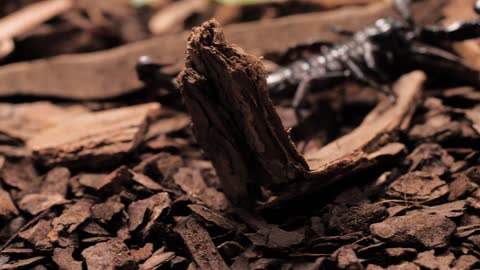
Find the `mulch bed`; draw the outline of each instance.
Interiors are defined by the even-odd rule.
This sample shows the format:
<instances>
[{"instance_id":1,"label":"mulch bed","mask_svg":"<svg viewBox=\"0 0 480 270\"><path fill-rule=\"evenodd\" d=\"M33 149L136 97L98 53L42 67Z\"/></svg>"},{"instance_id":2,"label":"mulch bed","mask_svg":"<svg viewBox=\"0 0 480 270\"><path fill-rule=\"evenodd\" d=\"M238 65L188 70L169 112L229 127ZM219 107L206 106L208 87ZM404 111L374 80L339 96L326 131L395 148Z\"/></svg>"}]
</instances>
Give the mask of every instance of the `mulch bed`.
<instances>
[{"instance_id":1,"label":"mulch bed","mask_svg":"<svg viewBox=\"0 0 480 270\"><path fill-rule=\"evenodd\" d=\"M68 92L68 80L74 76L74 68L81 55L12 64L0 68L0 173L0 270L13 269L240 269L477 269L480 265L480 106L480 95L476 89L433 80L420 71L405 74L392 85L399 98L394 105L374 90L349 82L310 94L308 116L299 124L290 105L291 96L271 100L265 83L266 69L274 68L279 55L290 44L305 38L304 25L329 24L314 13L275 19L271 23L257 22L222 27L215 21L209 21L191 31L164 35L169 44L164 46L155 39L125 45L111 51L94 52L84 64L99 72L80 72L75 86ZM131 64L138 54L155 51L160 60L173 59L172 74L182 69L178 77L182 98L163 89L140 89ZM372 3L367 5L338 7L323 12L340 24L348 18L366 11L376 15L360 17L358 27L392 12L388 3ZM424 23L448 20L448 10L464 10L451 1L416 1ZM252 28L258 28L260 33L280 29L289 23L294 36L267 47L271 39L254 44ZM474 55L478 43L458 44L463 56ZM446 18L426 11L441 4ZM46 80L50 68L55 71L55 80ZM266 62L250 53L267 55ZM112 63L127 63L116 71ZM121 44L142 38L122 39ZM186 52L184 62L177 51ZM10 3L9 9L16 10L15 3Z\"/></svg>"}]
</instances>

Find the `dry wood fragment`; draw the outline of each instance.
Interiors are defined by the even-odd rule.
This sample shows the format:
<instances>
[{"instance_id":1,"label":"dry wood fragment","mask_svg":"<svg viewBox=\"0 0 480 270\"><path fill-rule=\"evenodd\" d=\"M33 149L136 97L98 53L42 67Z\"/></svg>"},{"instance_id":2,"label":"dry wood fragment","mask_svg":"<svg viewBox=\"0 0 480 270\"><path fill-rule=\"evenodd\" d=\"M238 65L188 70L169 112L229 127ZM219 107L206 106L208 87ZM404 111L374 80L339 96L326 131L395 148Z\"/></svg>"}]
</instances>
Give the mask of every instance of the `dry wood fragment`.
<instances>
[{"instance_id":1,"label":"dry wood fragment","mask_svg":"<svg viewBox=\"0 0 480 270\"><path fill-rule=\"evenodd\" d=\"M64 204L68 202L61 194L41 193L31 193L33 194L28 194L23 197L19 202L19 207L24 211L26 211L33 215L36 215L45 210L53 206L58 205Z\"/></svg>"},{"instance_id":2,"label":"dry wood fragment","mask_svg":"<svg viewBox=\"0 0 480 270\"><path fill-rule=\"evenodd\" d=\"M37 256L35 257L29 258L16 261L13 262L0 265L0 270L12 270L30 266L34 265L39 262L46 258L43 256Z\"/></svg>"},{"instance_id":3,"label":"dry wood fragment","mask_svg":"<svg viewBox=\"0 0 480 270\"><path fill-rule=\"evenodd\" d=\"M146 104L103 111L83 114L63 122L40 133L29 140L28 144L37 160L46 166L52 166L58 164L63 164L72 167L96 167L100 162L103 166L117 162L126 154L133 150L141 141L147 129L150 120L159 110L159 104L155 103Z\"/></svg>"},{"instance_id":4,"label":"dry wood fragment","mask_svg":"<svg viewBox=\"0 0 480 270\"><path fill-rule=\"evenodd\" d=\"M174 252L166 251L164 251L164 248L161 248L153 253L151 257L147 259L144 263L139 266L139 269L142 270L158 269L159 268L176 257Z\"/></svg>"},{"instance_id":5,"label":"dry wood fragment","mask_svg":"<svg viewBox=\"0 0 480 270\"><path fill-rule=\"evenodd\" d=\"M252 198L254 182L262 180L266 185L285 182L300 177L307 169L306 163L296 151L281 123L268 96L264 69L258 59L243 52L237 47L226 44L223 33L215 21L211 20L194 29L188 43L186 68L178 77L185 103L191 115L197 140L212 161L222 182L223 188L233 202L237 204L247 205Z\"/></svg>"},{"instance_id":6,"label":"dry wood fragment","mask_svg":"<svg viewBox=\"0 0 480 270\"><path fill-rule=\"evenodd\" d=\"M143 200L139 200L134 202L128 206L128 210L129 220L128 228L131 232L135 230L144 223L146 222L145 228L143 230L147 234L161 214L165 211L171 206L171 201L169 196L167 192L162 192L157 194Z\"/></svg>"},{"instance_id":7,"label":"dry wood fragment","mask_svg":"<svg viewBox=\"0 0 480 270\"><path fill-rule=\"evenodd\" d=\"M85 261L88 269L97 270L131 269L133 269L135 265L132 259L130 251L123 241L117 238L115 238L108 241L96 244L83 250L81 254Z\"/></svg>"},{"instance_id":8,"label":"dry wood fragment","mask_svg":"<svg viewBox=\"0 0 480 270\"><path fill-rule=\"evenodd\" d=\"M53 253L52 259L58 266L60 270L81 270L82 268L82 262L75 260L72 256L73 251L74 253L74 248L72 247L69 247L65 248L55 248L55 249Z\"/></svg>"},{"instance_id":9,"label":"dry wood fragment","mask_svg":"<svg viewBox=\"0 0 480 270\"><path fill-rule=\"evenodd\" d=\"M0 96L6 96L20 94L63 97L74 99L95 99L112 97L128 93L141 86L133 70L138 57L142 55L150 55L165 63L182 63L188 32L178 34L168 35L124 46L103 52L55 57L51 59L9 65L0 69ZM387 1L377 3L362 7L346 7L339 10L286 17L261 23L249 23L234 25L226 27L226 32L232 42L253 53L260 55L274 52L278 53L283 52L293 44L319 38L323 40L340 40L339 36L328 30L328 25L339 25L348 29L357 30L378 18L393 14L393 9ZM419 23L432 23L439 19L440 13L430 11L440 9L448 0L424 0L414 4L415 14ZM174 69L181 70L181 64Z\"/></svg>"},{"instance_id":10,"label":"dry wood fragment","mask_svg":"<svg viewBox=\"0 0 480 270\"><path fill-rule=\"evenodd\" d=\"M219 254L207 231L198 223L193 218L189 218L185 221L177 225L174 229L180 236L183 240L199 269L204 270L210 269L215 270L230 269Z\"/></svg>"},{"instance_id":11,"label":"dry wood fragment","mask_svg":"<svg viewBox=\"0 0 480 270\"><path fill-rule=\"evenodd\" d=\"M191 16L195 13L200 13L208 8L209 2L205 0L183 0L170 3L169 5L161 9L150 18L148 25L150 32L157 35L172 32L176 32L182 30L181 26L186 19Z\"/></svg>"},{"instance_id":12,"label":"dry wood fragment","mask_svg":"<svg viewBox=\"0 0 480 270\"><path fill-rule=\"evenodd\" d=\"M57 217L52 220L53 229L49 232L48 236L51 241L58 241L59 235L63 232L67 232L70 234L74 231L84 222L91 217L90 209L93 204L92 202L84 199L78 201L71 206L65 209L61 215Z\"/></svg>"},{"instance_id":13,"label":"dry wood fragment","mask_svg":"<svg viewBox=\"0 0 480 270\"><path fill-rule=\"evenodd\" d=\"M2 31L0 34L0 58L4 57L14 50L13 38L30 30L55 16L60 14L71 8L73 5L73 0L48 0L46 1L42 1L38 3L31 4L23 9L5 17L0 20L0 28Z\"/></svg>"},{"instance_id":14,"label":"dry wood fragment","mask_svg":"<svg viewBox=\"0 0 480 270\"><path fill-rule=\"evenodd\" d=\"M368 115L357 129L313 153L306 154L307 162L298 154L283 127L268 97L265 79L265 72L258 59L245 53L237 47L226 43L222 32L215 21L210 21L193 30L188 46L186 68L178 77L184 99L194 124L194 132L199 143L212 161L221 180L225 192L235 203L245 205L255 197L252 186L263 185L273 187L283 184L290 185L279 198L269 203L268 208L322 189L352 174L377 164L389 157L397 156L404 151L404 145L396 143L398 134L407 128L420 99L421 89L425 76L422 72L413 72L401 78L393 87L399 98L393 105L390 100L384 100Z\"/></svg>"},{"instance_id":15,"label":"dry wood fragment","mask_svg":"<svg viewBox=\"0 0 480 270\"><path fill-rule=\"evenodd\" d=\"M84 106L66 106L66 107L55 105L49 102L33 102L31 103L12 104L8 103L0 103L0 132L17 139L26 140L32 137L38 133L61 122L88 111Z\"/></svg>"},{"instance_id":16,"label":"dry wood fragment","mask_svg":"<svg viewBox=\"0 0 480 270\"><path fill-rule=\"evenodd\" d=\"M2 188L0 186L0 220L8 220L15 216L19 214L18 210L12 200L9 193Z\"/></svg>"},{"instance_id":17,"label":"dry wood fragment","mask_svg":"<svg viewBox=\"0 0 480 270\"><path fill-rule=\"evenodd\" d=\"M185 193L195 201L199 200L212 209L220 211L225 210L228 206L228 202L224 194L213 188L207 186L203 177L200 171L185 167L180 169L173 177L174 181Z\"/></svg>"},{"instance_id":18,"label":"dry wood fragment","mask_svg":"<svg viewBox=\"0 0 480 270\"><path fill-rule=\"evenodd\" d=\"M19 238L23 239L35 246L36 249L43 250L49 250L53 247L52 242L48 239L47 235L51 229L51 222L46 220L42 220L38 221L35 225L28 229L27 230L23 230L18 234Z\"/></svg>"}]
</instances>

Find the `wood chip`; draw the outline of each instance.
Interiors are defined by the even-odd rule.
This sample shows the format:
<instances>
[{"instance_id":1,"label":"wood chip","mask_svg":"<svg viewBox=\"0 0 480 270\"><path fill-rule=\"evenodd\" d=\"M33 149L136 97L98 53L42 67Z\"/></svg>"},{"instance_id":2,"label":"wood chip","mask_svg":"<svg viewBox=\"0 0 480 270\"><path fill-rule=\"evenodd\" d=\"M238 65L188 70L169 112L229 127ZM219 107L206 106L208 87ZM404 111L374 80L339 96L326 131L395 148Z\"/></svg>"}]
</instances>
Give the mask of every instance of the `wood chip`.
<instances>
[{"instance_id":1,"label":"wood chip","mask_svg":"<svg viewBox=\"0 0 480 270\"><path fill-rule=\"evenodd\" d=\"M209 207L215 210L220 211L225 210L228 206L228 202L224 194L213 188L208 187L205 182L203 177L199 171L184 167L185 168L180 168L178 172L173 176L175 183L189 196L194 200L202 202Z\"/></svg>"},{"instance_id":2,"label":"wood chip","mask_svg":"<svg viewBox=\"0 0 480 270\"><path fill-rule=\"evenodd\" d=\"M132 177L129 170L126 166L121 166L114 171L102 178L94 178L99 182L90 183L95 190L95 191L99 192L103 195L109 195L117 193L126 185L131 181Z\"/></svg>"},{"instance_id":3,"label":"wood chip","mask_svg":"<svg viewBox=\"0 0 480 270\"><path fill-rule=\"evenodd\" d=\"M65 248L55 248L53 255L52 260L56 263L60 270L81 270L82 268L82 263L83 262L75 260L72 256L73 251L74 253L74 248L72 247L69 247Z\"/></svg>"},{"instance_id":4,"label":"wood chip","mask_svg":"<svg viewBox=\"0 0 480 270\"><path fill-rule=\"evenodd\" d=\"M37 224L26 230L19 233L19 237L25 240L31 244L34 245L36 249L41 250L51 250L53 247L52 241L47 237L48 233L50 232L52 227L51 225L51 221L45 220L40 220Z\"/></svg>"},{"instance_id":5,"label":"wood chip","mask_svg":"<svg viewBox=\"0 0 480 270\"><path fill-rule=\"evenodd\" d=\"M17 188L19 190L31 192L36 190L39 188L41 180L38 176L37 171L33 165L32 161L29 159L21 159L20 161L14 162L5 161L2 166L0 171L0 175L6 185Z\"/></svg>"},{"instance_id":6,"label":"wood chip","mask_svg":"<svg viewBox=\"0 0 480 270\"><path fill-rule=\"evenodd\" d=\"M460 200L456 201L444 204L437 205L419 210L410 211L410 213L417 213L432 214L439 215L450 218L454 218L463 216L465 212L467 204L465 200Z\"/></svg>"},{"instance_id":7,"label":"wood chip","mask_svg":"<svg viewBox=\"0 0 480 270\"><path fill-rule=\"evenodd\" d=\"M102 223L107 223L112 220L113 217L118 214L124 209L124 204L119 200L121 199L117 196L113 196L109 198L105 201L106 202L96 204L91 207L92 218L96 219L97 220Z\"/></svg>"},{"instance_id":8,"label":"wood chip","mask_svg":"<svg viewBox=\"0 0 480 270\"><path fill-rule=\"evenodd\" d=\"M449 184L450 194L449 192L448 199L449 201L453 201L464 198L476 190L477 190L478 186L478 185L470 180L469 177L463 174L459 174L454 181Z\"/></svg>"},{"instance_id":9,"label":"wood chip","mask_svg":"<svg viewBox=\"0 0 480 270\"><path fill-rule=\"evenodd\" d=\"M447 218L439 215L419 214L408 214L404 216L392 217L387 219L382 222L371 225L370 228L372 235L382 240L392 244L416 246L424 248L438 248L445 247L448 243L450 237L454 232L456 227L455 223L451 221Z\"/></svg>"},{"instance_id":10,"label":"wood chip","mask_svg":"<svg viewBox=\"0 0 480 270\"><path fill-rule=\"evenodd\" d=\"M369 231L369 226L370 224L379 222L388 217L388 213L385 207L379 205L371 204L364 204L348 208L346 207L337 206L332 209L330 215L328 222L328 227L329 231L336 233L345 234L351 233L359 231Z\"/></svg>"},{"instance_id":11,"label":"wood chip","mask_svg":"<svg viewBox=\"0 0 480 270\"><path fill-rule=\"evenodd\" d=\"M3 220L9 220L15 216L19 214L18 210L12 200L9 193L0 187L0 219Z\"/></svg>"},{"instance_id":12,"label":"wood chip","mask_svg":"<svg viewBox=\"0 0 480 270\"><path fill-rule=\"evenodd\" d=\"M348 246L344 246L339 249L333 254L332 255L333 259L337 261L337 268L340 269L360 269L362 268L361 263L361 261L357 256L352 248Z\"/></svg>"},{"instance_id":13,"label":"wood chip","mask_svg":"<svg viewBox=\"0 0 480 270\"><path fill-rule=\"evenodd\" d=\"M219 254L207 231L193 219L190 218L182 223L176 225L174 229L180 236L183 240L188 250L192 256L199 269L202 270L212 269L219 270L223 269L227 270L229 268Z\"/></svg>"},{"instance_id":14,"label":"wood chip","mask_svg":"<svg viewBox=\"0 0 480 270\"><path fill-rule=\"evenodd\" d=\"M12 270L19 269L19 268L31 266L43 260L46 257L41 256L37 256L31 258L20 260L13 262L5 264L0 265L0 270Z\"/></svg>"},{"instance_id":15,"label":"wood chip","mask_svg":"<svg viewBox=\"0 0 480 270\"><path fill-rule=\"evenodd\" d=\"M87 268L93 270L108 270L125 269L129 269L134 266L128 247L119 239L112 239L106 242L99 243L93 246L87 248L82 251L82 256L86 262Z\"/></svg>"},{"instance_id":16,"label":"wood chip","mask_svg":"<svg viewBox=\"0 0 480 270\"><path fill-rule=\"evenodd\" d=\"M225 231L236 231L238 228L238 224L237 224L218 213L213 211L210 209L202 205L192 204L188 205L188 207L191 211L199 217L209 225L213 225L224 230Z\"/></svg>"},{"instance_id":17,"label":"wood chip","mask_svg":"<svg viewBox=\"0 0 480 270\"><path fill-rule=\"evenodd\" d=\"M447 252L447 253L436 256L434 250L429 250L431 251L426 251L418 254L417 259L413 262L423 268L431 270L439 269L443 267L448 267L452 264L455 259L455 256L451 253Z\"/></svg>"},{"instance_id":18,"label":"wood chip","mask_svg":"<svg viewBox=\"0 0 480 270\"><path fill-rule=\"evenodd\" d=\"M41 187L40 192L47 194L59 194L66 197L68 190L68 184L70 176L71 175L69 169L64 167L55 167L47 173Z\"/></svg>"},{"instance_id":19,"label":"wood chip","mask_svg":"<svg viewBox=\"0 0 480 270\"><path fill-rule=\"evenodd\" d=\"M153 253L153 255L149 258L142 264L141 264L139 268L140 270L144 270L157 269L164 265L175 257L175 253L173 252L168 252L161 248Z\"/></svg>"},{"instance_id":20,"label":"wood chip","mask_svg":"<svg viewBox=\"0 0 480 270\"><path fill-rule=\"evenodd\" d=\"M473 269L477 266L480 261L478 258L472 255L463 255L458 258L458 260L453 264L453 268L456 269L468 270Z\"/></svg>"},{"instance_id":21,"label":"wood chip","mask_svg":"<svg viewBox=\"0 0 480 270\"><path fill-rule=\"evenodd\" d=\"M48 128L56 125L60 123L87 111L85 107L81 106L61 106L55 105L49 102L33 102L31 103L12 104L4 103L0 103L0 131L11 137L23 140L27 140L33 137L38 133Z\"/></svg>"},{"instance_id":22,"label":"wood chip","mask_svg":"<svg viewBox=\"0 0 480 270\"><path fill-rule=\"evenodd\" d=\"M405 199L416 201L429 201L438 199L446 195L449 191L448 185L441 179L426 172L411 172L413 173L408 173L402 176L397 179L388 187L387 194L392 197L401 199Z\"/></svg>"},{"instance_id":23,"label":"wood chip","mask_svg":"<svg viewBox=\"0 0 480 270\"><path fill-rule=\"evenodd\" d=\"M126 154L132 151L141 142L142 138L146 131L150 117L157 113L160 106L156 103L150 103L141 105L85 114L72 118L46 130L31 138L28 142L28 146L32 149L35 156L43 165L48 166L63 164L75 167L87 167L91 166L95 167L99 163L105 165L117 162Z\"/></svg>"},{"instance_id":24,"label":"wood chip","mask_svg":"<svg viewBox=\"0 0 480 270\"><path fill-rule=\"evenodd\" d=\"M181 130L187 127L191 122L189 116L183 113L179 112L175 112L174 114L168 113L160 115L158 119L154 120L150 126L147 133L145 137L148 140L153 138L157 136L163 135Z\"/></svg>"},{"instance_id":25,"label":"wood chip","mask_svg":"<svg viewBox=\"0 0 480 270\"><path fill-rule=\"evenodd\" d=\"M66 208L60 216L53 219L52 224L53 227L51 232L47 236L53 241L58 241L60 232L66 232L70 234L74 231L85 221L91 216L90 209L92 202L84 199L76 202L72 205Z\"/></svg>"},{"instance_id":26,"label":"wood chip","mask_svg":"<svg viewBox=\"0 0 480 270\"><path fill-rule=\"evenodd\" d=\"M162 192L157 194L143 200L139 200L134 202L128 206L129 224L129 230L132 231L136 230L141 225L145 222L147 222L143 230L147 234L154 224L154 223L161 215L166 209L170 207L171 201L169 196L167 192Z\"/></svg>"},{"instance_id":27,"label":"wood chip","mask_svg":"<svg viewBox=\"0 0 480 270\"><path fill-rule=\"evenodd\" d=\"M42 193L38 194L32 193L34 194L28 194L23 197L19 202L19 207L23 210L28 212L33 215L36 215L46 210L55 205L59 205L64 204L68 202L63 195L59 194Z\"/></svg>"},{"instance_id":28,"label":"wood chip","mask_svg":"<svg viewBox=\"0 0 480 270\"><path fill-rule=\"evenodd\" d=\"M440 145L436 144L422 144L415 149L407 158L411 162L410 166L409 171L422 170L430 173L436 176L441 176L448 172L450 167L454 164L454 158L450 155Z\"/></svg>"},{"instance_id":29,"label":"wood chip","mask_svg":"<svg viewBox=\"0 0 480 270\"><path fill-rule=\"evenodd\" d=\"M160 191L165 190L165 188L161 186L161 185L154 181L149 177L141 173L138 173L134 171L131 170L129 171L133 177L132 176L132 180L151 190L156 191Z\"/></svg>"}]
</instances>

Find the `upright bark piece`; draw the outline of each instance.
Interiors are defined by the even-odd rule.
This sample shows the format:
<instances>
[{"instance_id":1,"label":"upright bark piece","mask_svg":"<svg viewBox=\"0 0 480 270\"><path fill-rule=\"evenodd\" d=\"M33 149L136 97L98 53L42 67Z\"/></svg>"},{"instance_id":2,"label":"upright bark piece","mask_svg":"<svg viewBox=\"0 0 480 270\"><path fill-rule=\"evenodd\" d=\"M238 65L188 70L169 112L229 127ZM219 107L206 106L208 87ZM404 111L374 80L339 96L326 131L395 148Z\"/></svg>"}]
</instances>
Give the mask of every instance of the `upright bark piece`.
<instances>
[{"instance_id":1,"label":"upright bark piece","mask_svg":"<svg viewBox=\"0 0 480 270\"><path fill-rule=\"evenodd\" d=\"M196 138L213 163L222 181L223 187L232 200L238 204L246 205L251 191L250 187L255 183L262 182L267 185L284 183L302 176L307 170L307 164L296 151L281 123L268 96L265 71L259 59L247 54L237 47L226 43L223 33L216 22L212 20L194 29L188 43L186 67L178 78L186 105L192 117Z\"/></svg>"},{"instance_id":2,"label":"upright bark piece","mask_svg":"<svg viewBox=\"0 0 480 270\"><path fill-rule=\"evenodd\" d=\"M268 96L265 71L258 58L248 55L236 46L227 44L221 29L215 21L209 21L193 31L188 43L186 67L178 78L186 105L191 115L197 140L212 161L222 182L226 194L237 204L246 205L255 198L254 187L261 185L277 190L283 190L278 199L272 201L265 207L273 207L322 189L368 167L376 165L390 157L397 156L405 150L404 146L396 141L400 132L406 129L418 104L425 75L420 72L413 72L400 79L393 87L399 97L394 104L387 99L382 102L368 115L360 126L352 132L313 153L307 155L308 164L296 150L283 127Z\"/></svg>"}]
</instances>

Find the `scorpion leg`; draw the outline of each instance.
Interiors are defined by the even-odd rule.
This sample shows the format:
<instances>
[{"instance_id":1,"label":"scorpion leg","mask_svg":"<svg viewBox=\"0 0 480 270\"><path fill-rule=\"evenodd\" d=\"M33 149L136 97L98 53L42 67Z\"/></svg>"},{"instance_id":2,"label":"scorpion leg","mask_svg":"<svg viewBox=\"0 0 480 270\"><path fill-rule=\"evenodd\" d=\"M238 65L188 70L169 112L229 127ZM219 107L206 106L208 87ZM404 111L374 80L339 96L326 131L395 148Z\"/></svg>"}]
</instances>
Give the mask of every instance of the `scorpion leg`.
<instances>
[{"instance_id":1,"label":"scorpion leg","mask_svg":"<svg viewBox=\"0 0 480 270\"><path fill-rule=\"evenodd\" d=\"M415 66L428 72L430 72L458 82L473 86L480 87L480 72L463 64L459 59L451 55L447 52L437 49L433 49L426 46L415 45L410 48L411 60Z\"/></svg>"},{"instance_id":2,"label":"scorpion leg","mask_svg":"<svg viewBox=\"0 0 480 270\"><path fill-rule=\"evenodd\" d=\"M350 60L346 60L345 62L347 66L351 72L352 77L359 81L364 83L372 88L380 91L389 97L392 101L396 101L396 95L393 91L389 86L382 85L378 83L373 79L366 75L362 70L354 61Z\"/></svg>"},{"instance_id":3,"label":"scorpion leg","mask_svg":"<svg viewBox=\"0 0 480 270\"><path fill-rule=\"evenodd\" d=\"M290 46L282 56L280 62L283 63L290 61L291 61L291 59L299 58L299 52L311 50L310 51L318 50L320 51L333 46L334 45L332 42L324 41L312 40L314 41L311 41L300 43Z\"/></svg>"},{"instance_id":4,"label":"scorpion leg","mask_svg":"<svg viewBox=\"0 0 480 270\"><path fill-rule=\"evenodd\" d=\"M344 71L334 72L332 71L322 75L318 74L315 76L310 76L301 81L298 86L292 101L292 108L294 109L298 122L301 122L303 119L303 117L300 110L305 98L311 90L313 85L318 86L324 85L329 81L335 79L344 78L348 76Z\"/></svg>"},{"instance_id":5,"label":"scorpion leg","mask_svg":"<svg viewBox=\"0 0 480 270\"><path fill-rule=\"evenodd\" d=\"M333 25L329 25L328 28L331 32L336 33L336 34L348 37L354 36L355 32L349 30L342 27L343 26Z\"/></svg>"},{"instance_id":6,"label":"scorpion leg","mask_svg":"<svg viewBox=\"0 0 480 270\"><path fill-rule=\"evenodd\" d=\"M363 57L366 64L370 71L371 71L383 82L389 82L389 76L379 65L378 54L378 50L375 50L370 43L366 43L364 46L365 50Z\"/></svg>"},{"instance_id":7,"label":"scorpion leg","mask_svg":"<svg viewBox=\"0 0 480 270\"><path fill-rule=\"evenodd\" d=\"M414 25L413 12L412 14L411 5L411 1L409 0L394 0L394 5L397 10L404 19L412 26Z\"/></svg>"},{"instance_id":8,"label":"scorpion leg","mask_svg":"<svg viewBox=\"0 0 480 270\"><path fill-rule=\"evenodd\" d=\"M458 22L451 24L447 26L437 26L435 25L422 27L420 33L420 37L428 41L446 41L444 40L453 41L459 41L471 39L478 38L480 37L480 20L469 20L471 21Z\"/></svg>"},{"instance_id":9,"label":"scorpion leg","mask_svg":"<svg viewBox=\"0 0 480 270\"><path fill-rule=\"evenodd\" d=\"M157 62L148 56L141 56L138 60L136 66L136 71L138 79L143 82L148 86L155 86L159 85L166 86L172 89L177 89L178 85L175 79L172 75L164 73L162 70L165 66L168 66L168 64L162 64Z\"/></svg>"}]
</instances>

